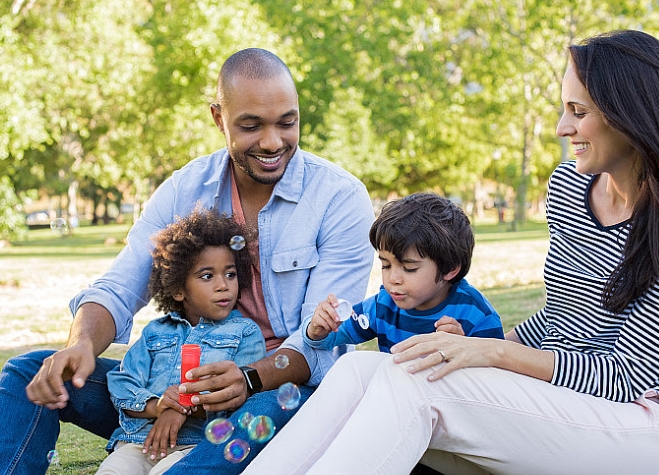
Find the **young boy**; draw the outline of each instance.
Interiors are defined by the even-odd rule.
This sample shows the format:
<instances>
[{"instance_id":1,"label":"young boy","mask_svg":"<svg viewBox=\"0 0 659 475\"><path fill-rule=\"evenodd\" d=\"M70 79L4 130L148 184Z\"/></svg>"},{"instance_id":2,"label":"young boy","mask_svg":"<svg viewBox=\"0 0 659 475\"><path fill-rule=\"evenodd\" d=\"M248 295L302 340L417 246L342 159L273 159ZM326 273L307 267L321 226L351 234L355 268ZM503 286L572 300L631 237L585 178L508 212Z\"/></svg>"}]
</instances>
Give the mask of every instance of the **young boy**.
<instances>
[{"instance_id":1,"label":"young boy","mask_svg":"<svg viewBox=\"0 0 659 475\"><path fill-rule=\"evenodd\" d=\"M353 306L352 317L342 322L337 312L338 299L332 294L318 305L313 315L303 323L305 342L316 348L328 349L338 345L363 343L377 337L380 351L388 353L393 345L415 334L444 331L480 337L503 338L502 324L497 313L484 296L464 279L469 269L474 245L474 237L468 218L460 208L449 200L432 193L417 193L387 204L372 226L369 235L372 246L377 250L382 264L383 285L378 294Z\"/></svg>"},{"instance_id":2,"label":"young boy","mask_svg":"<svg viewBox=\"0 0 659 475\"><path fill-rule=\"evenodd\" d=\"M149 323L143 330L141 337L128 351L120 367L108 373L108 386L113 403L119 412L120 426L111 437L107 449L112 452L102 463L96 474L162 474L203 439L206 413L201 409L179 404L178 387L180 383L181 351L182 344L198 344L201 348L201 364L230 359L243 366L265 357L265 343L261 331L252 320L244 318L235 308L240 291L252 282L248 251L244 249L243 228L230 218L219 216L215 211L198 209L186 218L179 219L156 235L149 289L158 309L168 314Z\"/></svg>"},{"instance_id":3,"label":"young boy","mask_svg":"<svg viewBox=\"0 0 659 475\"><path fill-rule=\"evenodd\" d=\"M337 310L339 303L333 294L318 305L313 315L304 321L306 344L324 348L345 343L357 344L377 337L380 351L389 353L392 346L415 334L442 331L481 337L504 338L499 316L484 296L464 279L470 267L474 238L467 216L451 201L431 193L418 193L387 204L372 226L369 235L371 243L378 252L382 264L383 286L378 294L354 306L352 317L341 323ZM379 356L374 352L352 352L341 357L303 407L244 471L242 475L292 475L327 472L313 471L314 465L342 434L355 432L353 415L361 413L360 401L370 390L370 378L375 378L382 358L368 358L360 368L362 379L346 378L344 372L337 378L334 371L356 354ZM382 453L382 459L397 456L391 453ZM361 443L368 447L369 441L366 437ZM380 415L395 418L396 413Z\"/></svg>"}]
</instances>

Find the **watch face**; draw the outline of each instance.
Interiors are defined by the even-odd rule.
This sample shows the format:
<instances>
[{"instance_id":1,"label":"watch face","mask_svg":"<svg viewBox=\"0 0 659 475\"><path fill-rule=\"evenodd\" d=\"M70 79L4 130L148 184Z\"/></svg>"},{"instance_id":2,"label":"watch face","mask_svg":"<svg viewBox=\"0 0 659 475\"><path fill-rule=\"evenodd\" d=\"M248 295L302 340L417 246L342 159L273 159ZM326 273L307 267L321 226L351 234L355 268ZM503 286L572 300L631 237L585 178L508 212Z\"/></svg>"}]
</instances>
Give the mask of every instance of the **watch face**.
<instances>
[{"instance_id":1,"label":"watch face","mask_svg":"<svg viewBox=\"0 0 659 475\"><path fill-rule=\"evenodd\" d=\"M241 369L245 378L248 388L251 393L257 392L261 390L263 386L258 373L256 369L249 367L241 367Z\"/></svg>"}]
</instances>

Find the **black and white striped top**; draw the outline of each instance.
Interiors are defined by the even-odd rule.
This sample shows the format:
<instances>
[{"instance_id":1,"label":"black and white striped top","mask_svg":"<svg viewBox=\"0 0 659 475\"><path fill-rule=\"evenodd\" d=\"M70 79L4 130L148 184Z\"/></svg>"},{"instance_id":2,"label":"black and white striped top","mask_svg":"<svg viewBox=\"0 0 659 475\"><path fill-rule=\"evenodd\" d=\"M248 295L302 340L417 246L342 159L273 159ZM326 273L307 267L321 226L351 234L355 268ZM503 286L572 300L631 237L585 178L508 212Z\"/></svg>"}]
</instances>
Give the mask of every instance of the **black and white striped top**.
<instances>
[{"instance_id":1,"label":"black and white striped top","mask_svg":"<svg viewBox=\"0 0 659 475\"><path fill-rule=\"evenodd\" d=\"M556 354L552 384L568 387L580 392L622 402L632 401L650 389L659 390L659 281L642 297L628 306L623 314L614 314L603 309L601 305L602 288L619 261L629 230L625 223L606 227L600 224L591 212L587 197L595 176L578 174L573 161L560 164L550 178L547 205L547 218L550 235L550 246L545 265L544 276L547 298L545 307L515 329L517 334L526 346L552 351Z\"/></svg>"}]
</instances>

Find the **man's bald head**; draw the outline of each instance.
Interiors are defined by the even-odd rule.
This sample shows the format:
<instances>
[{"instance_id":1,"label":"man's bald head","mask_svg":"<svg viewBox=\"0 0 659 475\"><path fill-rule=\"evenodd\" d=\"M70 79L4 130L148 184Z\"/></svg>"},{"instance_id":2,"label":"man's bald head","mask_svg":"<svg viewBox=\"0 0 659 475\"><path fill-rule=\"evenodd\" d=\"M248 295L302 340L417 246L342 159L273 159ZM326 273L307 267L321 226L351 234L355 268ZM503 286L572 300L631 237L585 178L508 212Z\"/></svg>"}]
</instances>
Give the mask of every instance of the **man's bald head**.
<instances>
[{"instance_id":1,"label":"man's bald head","mask_svg":"<svg viewBox=\"0 0 659 475\"><path fill-rule=\"evenodd\" d=\"M226 60L221 69L218 80L216 102L221 108L225 107L231 93L233 80L237 77L241 77L252 80L266 80L284 74L286 75L294 82L289 69L283 61L276 55L266 50L258 48L249 48L237 52L232 55Z\"/></svg>"}]
</instances>

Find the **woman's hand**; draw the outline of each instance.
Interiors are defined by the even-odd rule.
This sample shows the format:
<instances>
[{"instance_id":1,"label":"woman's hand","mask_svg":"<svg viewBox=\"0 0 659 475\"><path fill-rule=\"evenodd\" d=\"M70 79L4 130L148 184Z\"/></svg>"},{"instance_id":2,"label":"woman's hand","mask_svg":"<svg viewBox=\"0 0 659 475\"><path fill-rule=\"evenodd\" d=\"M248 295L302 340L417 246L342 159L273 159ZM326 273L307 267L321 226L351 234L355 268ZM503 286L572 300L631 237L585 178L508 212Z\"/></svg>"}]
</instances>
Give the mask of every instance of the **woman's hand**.
<instances>
[{"instance_id":1,"label":"woman's hand","mask_svg":"<svg viewBox=\"0 0 659 475\"><path fill-rule=\"evenodd\" d=\"M412 364L406 367L408 372L415 373L430 368L437 367L428 375L428 380L435 381L455 370L467 367L482 367L495 366L495 356L500 345L505 342L501 340L485 338L467 337L441 331L435 333L415 335L393 346L391 351L394 356L394 363L405 363L414 360Z\"/></svg>"}]
</instances>

